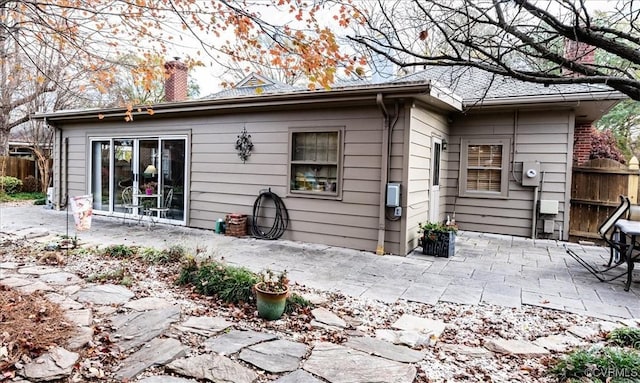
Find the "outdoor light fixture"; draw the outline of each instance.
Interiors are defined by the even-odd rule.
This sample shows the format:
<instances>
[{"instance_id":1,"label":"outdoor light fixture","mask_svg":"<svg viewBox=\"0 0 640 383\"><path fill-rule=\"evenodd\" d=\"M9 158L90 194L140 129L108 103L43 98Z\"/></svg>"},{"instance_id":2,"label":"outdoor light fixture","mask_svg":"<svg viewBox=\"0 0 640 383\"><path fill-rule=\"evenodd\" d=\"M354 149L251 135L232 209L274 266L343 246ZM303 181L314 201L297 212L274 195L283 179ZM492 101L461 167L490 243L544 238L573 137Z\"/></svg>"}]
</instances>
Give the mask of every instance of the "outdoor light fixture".
<instances>
[{"instance_id":1,"label":"outdoor light fixture","mask_svg":"<svg viewBox=\"0 0 640 383\"><path fill-rule=\"evenodd\" d=\"M441 145L442 151L446 151L447 149L448 143L446 139L443 139L441 143Z\"/></svg>"},{"instance_id":2,"label":"outdoor light fixture","mask_svg":"<svg viewBox=\"0 0 640 383\"><path fill-rule=\"evenodd\" d=\"M151 164L150 165L149 164L145 170L144 169L144 174L150 174L154 176L157 174L157 170L155 166Z\"/></svg>"}]
</instances>

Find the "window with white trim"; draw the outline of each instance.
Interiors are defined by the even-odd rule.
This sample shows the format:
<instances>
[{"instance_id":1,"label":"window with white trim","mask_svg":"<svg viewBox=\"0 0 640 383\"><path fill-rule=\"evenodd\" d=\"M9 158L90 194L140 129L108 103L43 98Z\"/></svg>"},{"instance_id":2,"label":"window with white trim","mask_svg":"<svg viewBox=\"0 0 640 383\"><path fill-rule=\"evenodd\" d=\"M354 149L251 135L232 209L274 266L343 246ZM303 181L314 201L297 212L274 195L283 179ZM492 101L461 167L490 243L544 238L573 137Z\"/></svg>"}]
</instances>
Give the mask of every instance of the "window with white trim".
<instances>
[{"instance_id":1,"label":"window with white trim","mask_svg":"<svg viewBox=\"0 0 640 383\"><path fill-rule=\"evenodd\" d=\"M508 178L510 139L463 139L461 143L460 196L467 196L490 197L507 197L508 191Z\"/></svg>"},{"instance_id":2,"label":"window with white trim","mask_svg":"<svg viewBox=\"0 0 640 383\"><path fill-rule=\"evenodd\" d=\"M290 192L294 193L337 196L340 189L339 170L341 151L341 129L319 130L310 130L295 129L290 132Z\"/></svg>"}]
</instances>

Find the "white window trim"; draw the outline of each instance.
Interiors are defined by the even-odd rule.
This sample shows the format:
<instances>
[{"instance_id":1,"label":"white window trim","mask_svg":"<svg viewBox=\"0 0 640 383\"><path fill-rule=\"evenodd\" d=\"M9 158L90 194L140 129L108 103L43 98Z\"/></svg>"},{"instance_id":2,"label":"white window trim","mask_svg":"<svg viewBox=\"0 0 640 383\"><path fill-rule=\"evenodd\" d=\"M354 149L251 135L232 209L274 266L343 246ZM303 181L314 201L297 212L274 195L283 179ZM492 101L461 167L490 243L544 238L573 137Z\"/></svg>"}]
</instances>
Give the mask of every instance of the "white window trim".
<instances>
[{"instance_id":1,"label":"white window trim","mask_svg":"<svg viewBox=\"0 0 640 383\"><path fill-rule=\"evenodd\" d=\"M287 196L292 197L299 197L325 199L342 200L343 181L344 147L344 127L336 126L330 126L322 127L314 126L312 127L295 127L289 128L289 135L287 157ZM293 151L293 137L294 133L325 133L328 132L338 132L337 175L337 180L336 191L332 193L296 190L291 190L292 171L292 167L295 161L292 161Z\"/></svg>"},{"instance_id":2,"label":"white window trim","mask_svg":"<svg viewBox=\"0 0 640 383\"><path fill-rule=\"evenodd\" d=\"M509 170L511 147L511 139L507 137L492 137L490 138L465 138L461 140L460 151L460 165L459 188L459 197L465 197L492 198L507 198L509 189ZM502 145L501 181L501 191L497 192L483 191L467 190L468 148L471 145Z\"/></svg>"}]
</instances>

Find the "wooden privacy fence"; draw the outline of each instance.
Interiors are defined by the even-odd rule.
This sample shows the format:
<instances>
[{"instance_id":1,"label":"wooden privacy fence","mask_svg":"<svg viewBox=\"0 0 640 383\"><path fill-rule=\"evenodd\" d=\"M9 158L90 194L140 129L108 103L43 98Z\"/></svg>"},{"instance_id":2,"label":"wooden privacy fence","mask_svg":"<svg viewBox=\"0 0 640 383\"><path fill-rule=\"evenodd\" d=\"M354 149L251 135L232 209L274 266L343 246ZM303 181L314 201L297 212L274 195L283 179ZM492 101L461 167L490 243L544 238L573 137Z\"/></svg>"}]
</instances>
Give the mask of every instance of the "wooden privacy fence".
<instances>
[{"instance_id":1,"label":"wooden privacy fence","mask_svg":"<svg viewBox=\"0 0 640 383\"><path fill-rule=\"evenodd\" d=\"M577 167L573 167L571 199L569 240L574 241L582 239L599 239L598 226L613 212L620 202L619 195L627 195L633 204L638 204L638 181L640 177L640 170L631 170L616 161L608 159L595 159Z\"/></svg>"},{"instance_id":2,"label":"wooden privacy fence","mask_svg":"<svg viewBox=\"0 0 640 383\"><path fill-rule=\"evenodd\" d=\"M17 178L23 180L30 175L36 177L36 168L35 161L27 159L15 157L0 156L0 175L7 176L12 176Z\"/></svg>"}]
</instances>

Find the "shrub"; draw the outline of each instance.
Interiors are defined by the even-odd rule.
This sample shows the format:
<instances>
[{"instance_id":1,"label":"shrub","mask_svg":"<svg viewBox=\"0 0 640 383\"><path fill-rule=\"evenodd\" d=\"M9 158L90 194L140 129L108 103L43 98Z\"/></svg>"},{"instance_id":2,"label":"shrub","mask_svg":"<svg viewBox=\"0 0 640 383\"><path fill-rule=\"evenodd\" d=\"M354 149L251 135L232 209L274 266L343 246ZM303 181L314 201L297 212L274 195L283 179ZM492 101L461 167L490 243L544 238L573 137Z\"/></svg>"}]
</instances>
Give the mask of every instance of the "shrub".
<instances>
[{"instance_id":1,"label":"shrub","mask_svg":"<svg viewBox=\"0 0 640 383\"><path fill-rule=\"evenodd\" d=\"M253 297L253 287L257 282L257 276L245 268L229 266L226 269L226 274L218 294L219 298L226 302L234 303L243 302L249 302Z\"/></svg>"},{"instance_id":2,"label":"shrub","mask_svg":"<svg viewBox=\"0 0 640 383\"><path fill-rule=\"evenodd\" d=\"M309 308L313 306L311 302L297 294L291 293L289 297L288 297L286 301L285 312L289 314L302 309Z\"/></svg>"},{"instance_id":3,"label":"shrub","mask_svg":"<svg viewBox=\"0 0 640 383\"><path fill-rule=\"evenodd\" d=\"M141 258L146 262L158 264L158 263L163 264L179 262L186 258L187 252L185 248L179 245L175 245L163 250L157 250L153 248L146 248L141 251Z\"/></svg>"},{"instance_id":4,"label":"shrub","mask_svg":"<svg viewBox=\"0 0 640 383\"><path fill-rule=\"evenodd\" d=\"M640 349L640 328L624 327L613 330L608 337L610 341L619 346L625 346L632 347L636 349Z\"/></svg>"},{"instance_id":5,"label":"shrub","mask_svg":"<svg viewBox=\"0 0 640 383\"><path fill-rule=\"evenodd\" d=\"M178 279L176 280L176 284L181 285L195 285L197 278L197 273L199 268L196 260L192 257L188 257L184 259L184 261Z\"/></svg>"},{"instance_id":6,"label":"shrub","mask_svg":"<svg viewBox=\"0 0 640 383\"><path fill-rule=\"evenodd\" d=\"M594 128L591 132L591 141L590 159L605 158L609 158L624 164L625 162L624 156L618 146L617 141L610 129L604 131L600 131Z\"/></svg>"},{"instance_id":7,"label":"shrub","mask_svg":"<svg viewBox=\"0 0 640 383\"><path fill-rule=\"evenodd\" d=\"M183 246L177 245L173 245L168 248L162 251L162 256L163 260L167 263L174 262L180 262L183 258L187 256L187 251Z\"/></svg>"},{"instance_id":8,"label":"shrub","mask_svg":"<svg viewBox=\"0 0 640 383\"><path fill-rule=\"evenodd\" d=\"M34 200L34 205L45 205L46 203L46 198L42 198Z\"/></svg>"},{"instance_id":9,"label":"shrub","mask_svg":"<svg viewBox=\"0 0 640 383\"><path fill-rule=\"evenodd\" d=\"M22 181L15 177L9 176L0 176L0 189L4 190L8 194L12 194L20 192L23 184Z\"/></svg>"},{"instance_id":10,"label":"shrub","mask_svg":"<svg viewBox=\"0 0 640 383\"><path fill-rule=\"evenodd\" d=\"M37 192L39 191L39 186L37 181L35 177L30 175L23 179L22 182L22 191L30 193Z\"/></svg>"},{"instance_id":11,"label":"shrub","mask_svg":"<svg viewBox=\"0 0 640 383\"><path fill-rule=\"evenodd\" d=\"M258 277L246 268L223 265L217 262L213 262L198 266L194 259L190 259L183 267L177 283L182 285L189 284L193 285L197 292L204 295L217 296L222 300L229 303L248 302L253 298L253 287L258 281Z\"/></svg>"},{"instance_id":12,"label":"shrub","mask_svg":"<svg viewBox=\"0 0 640 383\"><path fill-rule=\"evenodd\" d=\"M87 282L99 282L104 283L106 282L117 283L124 286L130 287L133 283L132 275L126 268L121 267L111 271L106 271L102 273L92 274L87 277Z\"/></svg>"},{"instance_id":13,"label":"shrub","mask_svg":"<svg viewBox=\"0 0 640 383\"><path fill-rule=\"evenodd\" d=\"M589 379L594 382L631 382L640 375L640 355L636 352L618 348L613 348L605 347L603 348L594 348L586 350L580 350L572 352L558 362L549 372L554 375L561 381L566 381L572 379Z\"/></svg>"},{"instance_id":14,"label":"shrub","mask_svg":"<svg viewBox=\"0 0 640 383\"><path fill-rule=\"evenodd\" d=\"M111 245L102 250L101 254L104 256L107 256L115 258L124 259L132 258L136 253L135 249L125 245Z\"/></svg>"}]
</instances>

